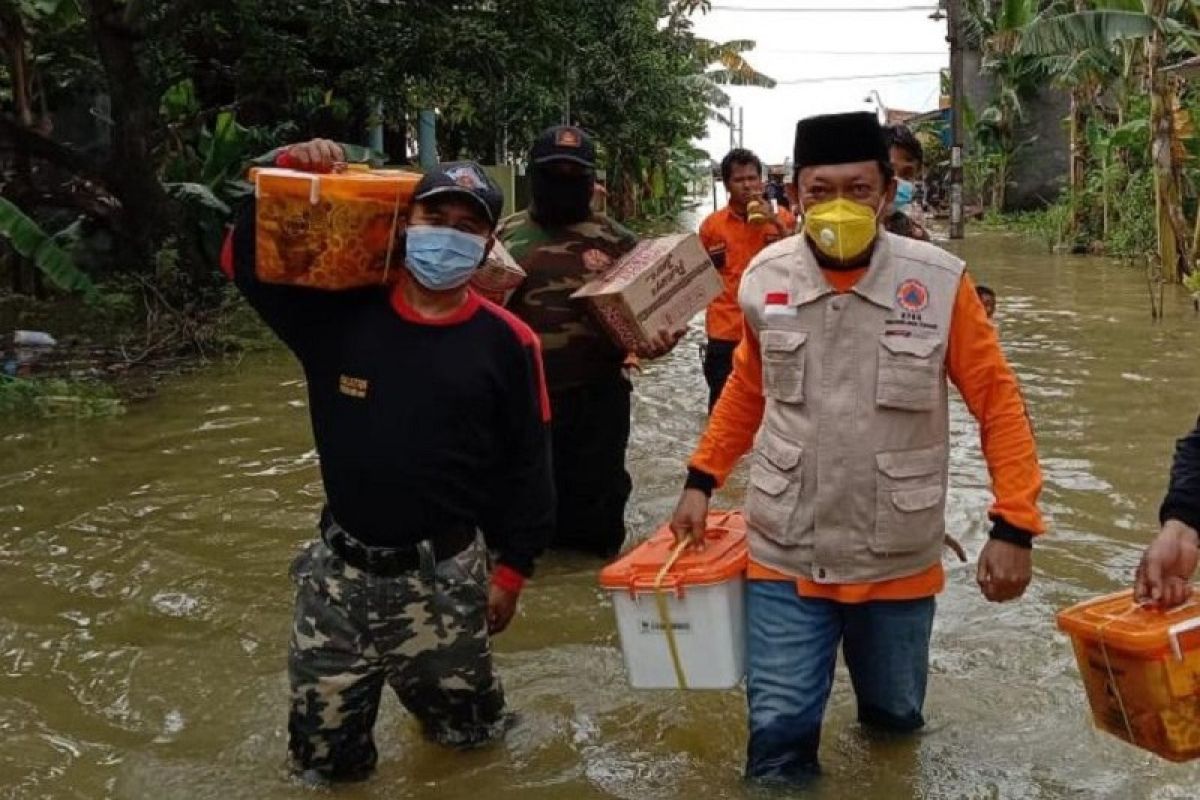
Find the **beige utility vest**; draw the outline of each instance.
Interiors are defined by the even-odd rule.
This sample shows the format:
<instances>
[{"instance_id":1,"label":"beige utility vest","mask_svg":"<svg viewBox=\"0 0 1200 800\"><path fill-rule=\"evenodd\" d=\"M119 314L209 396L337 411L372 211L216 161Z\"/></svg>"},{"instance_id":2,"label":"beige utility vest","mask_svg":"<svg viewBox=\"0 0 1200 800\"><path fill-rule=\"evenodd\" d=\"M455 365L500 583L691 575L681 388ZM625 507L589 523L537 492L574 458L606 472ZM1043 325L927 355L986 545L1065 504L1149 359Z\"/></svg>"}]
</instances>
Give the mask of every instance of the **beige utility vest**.
<instances>
[{"instance_id":1,"label":"beige utility vest","mask_svg":"<svg viewBox=\"0 0 1200 800\"><path fill-rule=\"evenodd\" d=\"M916 574L938 562L942 550L948 467L948 392L945 363L953 306L965 266L961 260L935 246L881 232L868 270L852 291L840 295L826 282L804 235L790 237L762 251L743 275L738 300L760 344L766 409L756 438L745 505L751 556L758 563L821 583L876 582Z\"/></svg>"}]
</instances>

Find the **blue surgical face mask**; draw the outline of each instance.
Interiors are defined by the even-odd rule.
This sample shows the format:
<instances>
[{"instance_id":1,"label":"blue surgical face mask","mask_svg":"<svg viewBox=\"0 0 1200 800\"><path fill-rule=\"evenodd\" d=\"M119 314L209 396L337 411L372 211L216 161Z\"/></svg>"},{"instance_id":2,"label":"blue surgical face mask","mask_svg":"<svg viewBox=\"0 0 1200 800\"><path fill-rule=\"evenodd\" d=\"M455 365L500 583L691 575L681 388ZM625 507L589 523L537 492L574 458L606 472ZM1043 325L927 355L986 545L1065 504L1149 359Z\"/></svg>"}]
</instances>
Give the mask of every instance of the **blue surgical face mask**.
<instances>
[{"instance_id":1,"label":"blue surgical face mask","mask_svg":"<svg viewBox=\"0 0 1200 800\"><path fill-rule=\"evenodd\" d=\"M907 180L902 179L898 179L896 193L894 201L894 208L899 211L903 210L913 202L915 191L915 187L913 183Z\"/></svg>"},{"instance_id":2,"label":"blue surgical face mask","mask_svg":"<svg viewBox=\"0 0 1200 800\"><path fill-rule=\"evenodd\" d=\"M444 291L459 288L465 284L483 261L487 243L487 238L450 228L422 225L413 225L406 228L406 266L420 285L432 291Z\"/></svg>"}]
</instances>

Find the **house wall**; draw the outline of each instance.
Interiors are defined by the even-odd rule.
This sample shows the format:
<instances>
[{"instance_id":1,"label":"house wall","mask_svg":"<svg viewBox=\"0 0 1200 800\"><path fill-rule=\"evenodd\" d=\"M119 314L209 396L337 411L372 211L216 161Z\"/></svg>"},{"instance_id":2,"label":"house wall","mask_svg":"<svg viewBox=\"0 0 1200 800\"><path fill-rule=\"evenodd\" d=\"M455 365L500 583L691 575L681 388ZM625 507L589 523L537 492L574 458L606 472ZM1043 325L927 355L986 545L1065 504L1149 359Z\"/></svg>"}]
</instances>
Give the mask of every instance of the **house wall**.
<instances>
[{"instance_id":1,"label":"house wall","mask_svg":"<svg viewBox=\"0 0 1200 800\"><path fill-rule=\"evenodd\" d=\"M1012 182L1007 191L1008 210L1024 210L1042 207L1056 199L1067 183L1069 172L1069 140L1066 123L1069 112L1069 97L1064 91L1047 86L1035 96L1024 101L1025 118L1017 127L1018 141L1033 140L1021 149L1012 169ZM964 54L964 89L969 105L977 114L989 104L995 86L992 78L982 73L980 53L967 50Z\"/></svg>"}]
</instances>

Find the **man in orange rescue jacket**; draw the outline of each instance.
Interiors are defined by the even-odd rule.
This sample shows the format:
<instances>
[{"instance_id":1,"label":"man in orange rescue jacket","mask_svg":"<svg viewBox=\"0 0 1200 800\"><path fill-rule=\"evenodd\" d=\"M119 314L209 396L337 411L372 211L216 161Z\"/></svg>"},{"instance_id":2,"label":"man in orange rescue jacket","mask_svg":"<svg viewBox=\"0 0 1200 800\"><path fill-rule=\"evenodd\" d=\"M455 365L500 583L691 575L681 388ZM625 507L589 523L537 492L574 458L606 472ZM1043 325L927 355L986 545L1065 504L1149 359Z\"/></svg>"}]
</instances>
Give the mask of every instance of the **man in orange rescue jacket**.
<instances>
[{"instance_id":1,"label":"man in orange rescue jacket","mask_svg":"<svg viewBox=\"0 0 1200 800\"><path fill-rule=\"evenodd\" d=\"M704 349L703 370L709 389L709 411L713 408L732 369L733 353L742 335L742 314L738 302L738 289L742 275L751 260L766 246L791 234L795 227L795 219L786 208L774 212L765 198L761 161L752 151L734 148L721 162L721 175L728 197L728 206L706 217L699 229L700 240L723 278L724 290L708 307L706 314L707 343ZM762 206L751 219L746 206L755 200Z\"/></svg>"},{"instance_id":2,"label":"man in orange rescue jacket","mask_svg":"<svg viewBox=\"0 0 1200 800\"><path fill-rule=\"evenodd\" d=\"M863 724L906 733L922 727L934 599L946 582L941 562L948 469L948 383L953 381L978 421L995 497L990 538L980 554L976 578L987 600L1000 603L1021 596L1031 577L1031 540L1045 529L1036 503L1042 485L1035 444L1017 383L961 260L935 246L885 233L879 223L896 190L886 145L874 114L848 114L802 119L796 130L794 191L804 218L804 234L781 241L758 254L742 278L738 300L747 320L729 380L689 466L687 483L671 523L678 537L702 538L709 497L753 444L754 453L745 503L751 560L747 594L749 739L747 776L765 781L798 782L818 772L818 745L839 642L843 647Z\"/></svg>"}]
</instances>

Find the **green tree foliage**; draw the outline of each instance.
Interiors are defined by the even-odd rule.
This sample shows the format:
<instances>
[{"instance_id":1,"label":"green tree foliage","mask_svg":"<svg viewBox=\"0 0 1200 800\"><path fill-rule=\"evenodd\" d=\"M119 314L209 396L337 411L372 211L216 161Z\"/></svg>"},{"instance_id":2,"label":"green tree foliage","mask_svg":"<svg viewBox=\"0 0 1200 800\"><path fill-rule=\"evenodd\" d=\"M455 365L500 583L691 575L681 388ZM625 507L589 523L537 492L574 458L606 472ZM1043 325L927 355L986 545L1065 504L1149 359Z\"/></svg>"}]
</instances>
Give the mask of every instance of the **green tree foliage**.
<instances>
[{"instance_id":1,"label":"green tree foliage","mask_svg":"<svg viewBox=\"0 0 1200 800\"><path fill-rule=\"evenodd\" d=\"M238 179L248 158L283 143L318 136L365 143L368 129L382 123L387 152L398 163L412 150L412 132L421 109L437 109L441 158L520 159L540 129L562 121L576 123L596 135L608 174L612 207L622 215L661 210L679 198L671 191L679 159L696 162L688 143L702 133L713 102L723 98L716 84L772 85L745 61L750 42L713 43L693 36L690 15L708 10L705 0L226 0L0 0L0 41L4 48L3 70L17 85L0 99L0 131L12 138L20 191L4 193L50 230L85 217L88 229L104 229L116 244L111 264L152 276L156 251L170 241L193 284L206 280L228 207L246 187ZM99 122L91 139L70 141L56 132L57 120L82 110Z\"/></svg>"}]
</instances>

